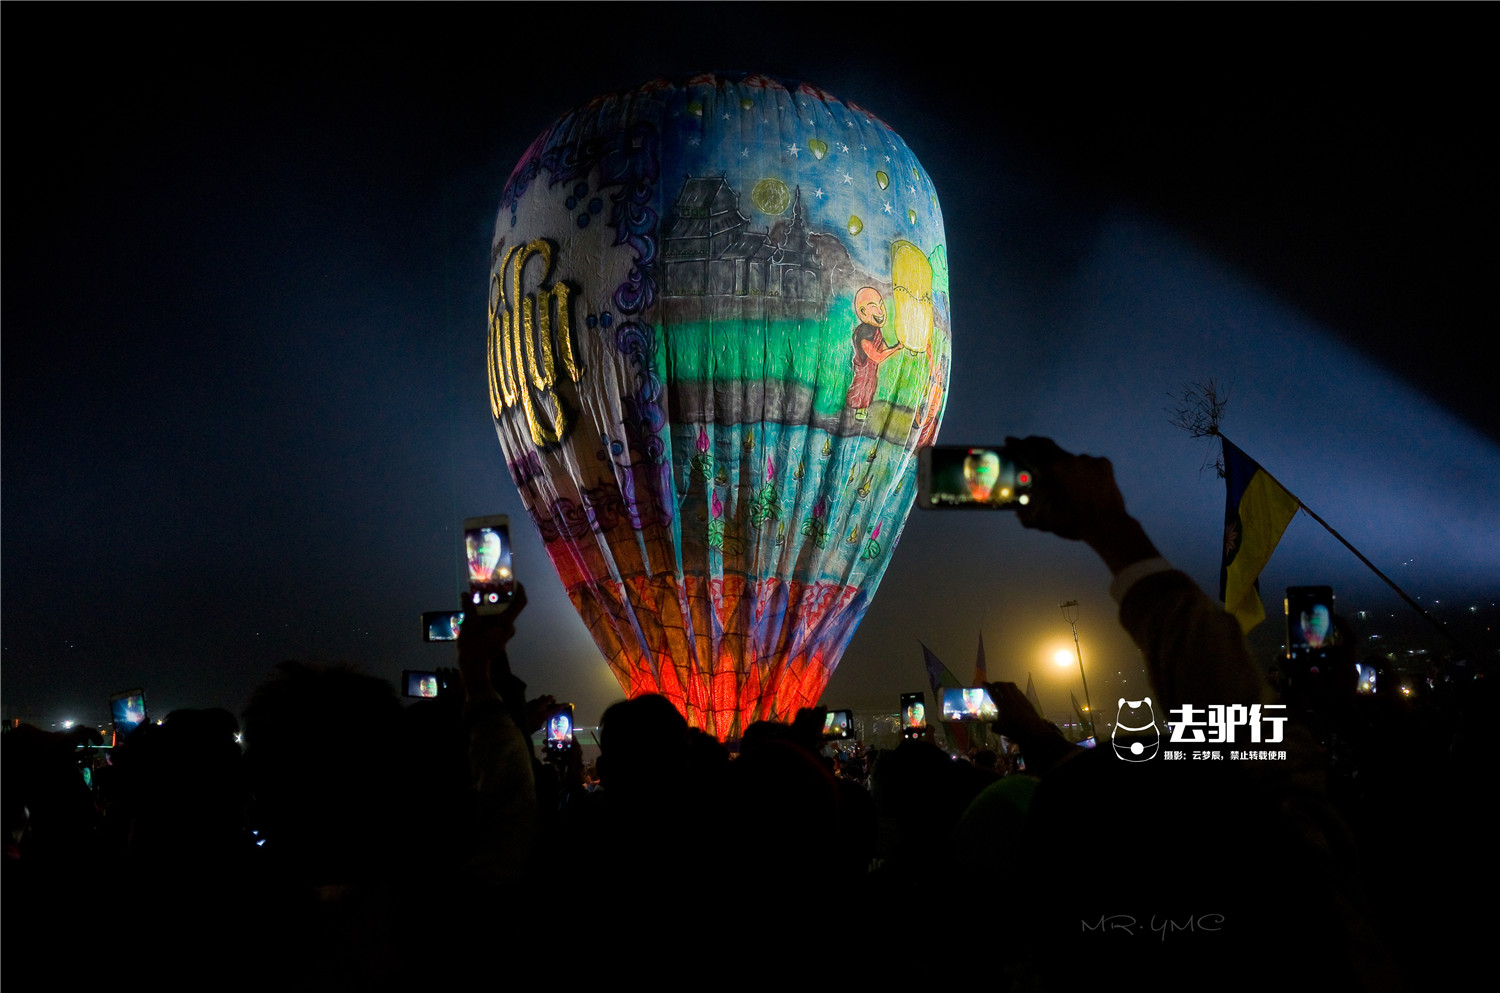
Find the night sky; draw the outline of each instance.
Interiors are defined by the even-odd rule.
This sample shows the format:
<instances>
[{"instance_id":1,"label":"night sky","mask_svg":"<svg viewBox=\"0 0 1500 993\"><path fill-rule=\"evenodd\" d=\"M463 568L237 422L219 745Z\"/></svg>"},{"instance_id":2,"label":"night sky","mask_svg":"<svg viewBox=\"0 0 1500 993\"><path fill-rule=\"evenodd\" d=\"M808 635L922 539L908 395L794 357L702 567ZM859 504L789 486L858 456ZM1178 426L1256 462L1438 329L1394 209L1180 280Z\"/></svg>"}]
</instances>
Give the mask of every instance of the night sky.
<instances>
[{"instance_id":1,"label":"night sky","mask_svg":"<svg viewBox=\"0 0 1500 993\"><path fill-rule=\"evenodd\" d=\"M1297 8L1228 8L1025 8L1025 22L978 31L969 6L922 5L885 24L888 5L506 5L335 9L349 24L311 29L300 6L233 6L234 30L205 8L172 8L191 45L143 35L128 9L92 8L87 42L68 39L69 8L7 8L4 115L3 421L0 425L0 677L7 719L105 721L110 692L142 685L154 717L179 707L242 706L251 688L282 658L340 659L387 677L452 663L451 648L421 643L417 615L457 604L462 518L509 512L530 605L511 658L534 692L574 701L584 724L620 695L524 516L488 415L484 355L489 241L503 183L527 146L555 117L599 93L697 69L746 69L809 81L880 116L904 138L934 178L947 222L954 346L952 390L940 442L986 444L1035 433L1113 461L1128 504L1170 558L1216 594L1225 490L1206 462L1217 453L1169 424L1173 393L1210 376L1231 390L1223 431L1470 644L1493 651L1500 589L1500 410L1493 387L1495 182L1491 145L1493 83L1467 8L1364 8L1358 49L1342 28L1308 29ZM1115 622L1104 569L1085 548L1021 529L1010 515L913 512L882 587L823 699L830 706L894 711L899 692L926 688L919 638L966 678L982 630L992 677L1035 682L1049 715L1063 717L1078 674L1051 661L1072 640L1056 604L1080 600L1079 636L1095 702L1144 691L1140 659ZM1262 659L1280 644L1282 587L1326 582L1361 636L1410 643L1410 611L1315 522L1298 515L1261 579L1269 619L1251 638Z\"/></svg>"}]
</instances>

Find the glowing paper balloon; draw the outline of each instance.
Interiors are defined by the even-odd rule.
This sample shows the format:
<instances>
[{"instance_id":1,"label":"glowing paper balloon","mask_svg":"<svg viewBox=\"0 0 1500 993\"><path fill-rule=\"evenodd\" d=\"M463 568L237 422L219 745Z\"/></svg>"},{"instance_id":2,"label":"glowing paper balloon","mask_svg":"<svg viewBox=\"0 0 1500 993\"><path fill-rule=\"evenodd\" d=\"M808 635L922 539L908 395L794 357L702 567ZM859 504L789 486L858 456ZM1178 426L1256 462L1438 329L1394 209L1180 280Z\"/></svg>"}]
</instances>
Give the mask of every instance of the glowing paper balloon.
<instances>
[{"instance_id":1,"label":"glowing paper balloon","mask_svg":"<svg viewBox=\"0 0 1500 993\"><path fill-rule=\"evenodd\" d=\"M486 582L492 577L499 562L503 545L497 532L486 529L473 536L468 537L466 542L471 582Z\"/></svg>"},{"instance_id":2,"label":"glowing paper balloon","mask_svg":"<svg viewBox=\"0 0 1500 993\"><path fill-rule=\"evenodd\" d=\"M692 724L727 739L758 718L785 719L817 701L886 569L914 496L915 448L933 442L944 406L951 340L944 231L933 184L899 136L868 113L814 88L755 75L705 75L602 98L560 120L533 143L506 184L493 240L488 349L490 406L513 479L577 610L626 692L668 695Z\"/></svg>"},{"instance_id":3,"label":"glowing paper balloon","mask_svg":"<svg viewBox=\"0 0 1500 993\"><path fill-rule=\"evenodd\" d=\"M966 456L963 465L964 476L972 498L977 502L988 502L999 477L999 457L994 451L985 450L981 452L972 452Z\"/></svg>"}]
</instances>

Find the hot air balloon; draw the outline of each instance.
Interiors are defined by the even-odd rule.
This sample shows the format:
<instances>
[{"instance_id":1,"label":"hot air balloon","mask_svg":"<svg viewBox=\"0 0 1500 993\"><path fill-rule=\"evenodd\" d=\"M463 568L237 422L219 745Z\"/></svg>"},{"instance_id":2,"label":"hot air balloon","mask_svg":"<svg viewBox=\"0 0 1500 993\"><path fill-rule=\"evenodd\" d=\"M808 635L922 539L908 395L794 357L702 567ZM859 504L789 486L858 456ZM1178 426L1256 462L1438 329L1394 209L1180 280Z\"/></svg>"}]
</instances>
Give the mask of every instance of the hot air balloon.
<instances>
[{"instance_id":1,"label":"hot air balloon","mask_svg":"<svg viewBox=\"0 0 1500 993\"><path fill-rule=\"evenodd\" d=\"M504 188L492 245L487 352L490 407L512 478L576 609L627 695L660 691L693 724L725 740L757 719L787 719L817 701L885 572L915 494L915 450L936 436L945 402L951 342L944 228L933 184L903 140L873 115L809 85L746 74L706 74L603 97L555 122L527 150Z\"/></svg>"},{"instance_id":2,"label":"hot air balloon","mask_svg":"<svg viewBox=\"0 0 1500 993\"><path fill-rule=\"evenodd\" d=\"M969 453L965 458L963 465L964 477L972 498L977 502L987 502L996 484L999 480L1000 470L999 456L991 450L976 450Z\"/></svg>"}]
</instances>

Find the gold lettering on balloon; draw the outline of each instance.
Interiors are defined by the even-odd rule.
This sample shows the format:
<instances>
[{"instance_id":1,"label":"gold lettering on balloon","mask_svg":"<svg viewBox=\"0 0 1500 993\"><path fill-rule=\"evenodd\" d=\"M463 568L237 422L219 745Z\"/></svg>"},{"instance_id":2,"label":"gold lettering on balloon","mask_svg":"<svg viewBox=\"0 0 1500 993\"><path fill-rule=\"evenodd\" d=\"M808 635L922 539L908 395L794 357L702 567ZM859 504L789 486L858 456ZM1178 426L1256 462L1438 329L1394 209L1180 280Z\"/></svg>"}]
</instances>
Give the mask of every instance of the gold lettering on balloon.
<instances>
[{"instance_id":1,"label":"gold lettering on balloon","mask_svg":"<svg viewBox=\"0 0 1500 993\"><path fill-rule=\"evenodd\" d=\"M487 363L492 415L498 419L504 410L520 404L533 442L539 446L559 443L570 428L567 406L553 391L561 370L576 384L583 374L573 348L569 308L570 290L561 280L546 286L552 270L552 245L540 239L510 248L490 277ZM549 419L543 401L549 402L552 412Z\"/></svg>"}]
</instances>

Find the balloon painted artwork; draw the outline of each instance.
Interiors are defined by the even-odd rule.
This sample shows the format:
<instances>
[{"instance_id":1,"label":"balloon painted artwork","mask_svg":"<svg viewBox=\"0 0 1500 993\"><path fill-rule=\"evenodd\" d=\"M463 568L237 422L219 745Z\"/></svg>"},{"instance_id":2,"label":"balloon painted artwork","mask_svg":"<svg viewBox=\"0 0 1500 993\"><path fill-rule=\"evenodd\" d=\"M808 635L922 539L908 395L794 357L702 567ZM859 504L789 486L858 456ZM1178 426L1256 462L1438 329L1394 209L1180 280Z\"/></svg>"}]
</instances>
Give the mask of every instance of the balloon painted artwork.
<instances>
[{"instance_id":1,"label":"balloon painted artwork","mask_svg":"<svg viewBox=\"0 0 1500 993\"><path fill-rule=\"evenodd\" d=\"M708 74L601 98L554 123L526 152L504 189L493 242L487 346L490 406L511 474L573 603L626 693L664 693L695 726L729 739L757 719L787 720L817 701L883 577L915 495L916 450L935 439L945 404L951 345L947 262L941 214L932 182L901 138L873 115L811 86L756 75Z\"/></svg>"}]
</instances>

